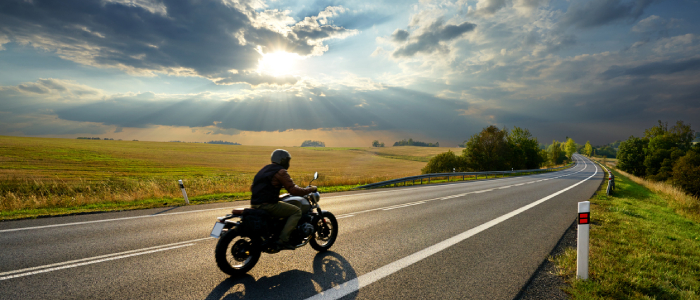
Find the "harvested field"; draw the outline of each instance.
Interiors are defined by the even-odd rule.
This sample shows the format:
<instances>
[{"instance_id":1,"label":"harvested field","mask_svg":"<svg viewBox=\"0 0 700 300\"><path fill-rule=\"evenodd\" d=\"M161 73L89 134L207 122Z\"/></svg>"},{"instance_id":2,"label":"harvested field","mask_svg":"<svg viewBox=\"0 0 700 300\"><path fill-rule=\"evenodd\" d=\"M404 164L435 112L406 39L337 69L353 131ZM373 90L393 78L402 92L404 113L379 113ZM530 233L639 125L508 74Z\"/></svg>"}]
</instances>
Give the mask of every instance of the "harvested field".
<instances>
[{"instance_id":1,"label":"harvested field","mask_svg":"<svg viewBox=\"0 0 700 300\"><path fill-rule=\"evenodd\" d=\"M65 207L106 202L125 202L156 198L182 198L176 183L179 178L185 182L190 197L226 193L244 193L248 191L254 175L260 168L269 162L270 153L278 147L220 145L196 143L183 143L32 138L0 136L0 207L1 211L55 207ZM363 148L308 148L292 147L287 149L293 156L289 172L299 185L306 185L315 170L321 175L317 185L324 187L359 185L389 179L420 174L420 170L431 157L448 150L447 148L409 147ZM458 153L462 149L450 149Z\"/></svg>"}]
</instances>

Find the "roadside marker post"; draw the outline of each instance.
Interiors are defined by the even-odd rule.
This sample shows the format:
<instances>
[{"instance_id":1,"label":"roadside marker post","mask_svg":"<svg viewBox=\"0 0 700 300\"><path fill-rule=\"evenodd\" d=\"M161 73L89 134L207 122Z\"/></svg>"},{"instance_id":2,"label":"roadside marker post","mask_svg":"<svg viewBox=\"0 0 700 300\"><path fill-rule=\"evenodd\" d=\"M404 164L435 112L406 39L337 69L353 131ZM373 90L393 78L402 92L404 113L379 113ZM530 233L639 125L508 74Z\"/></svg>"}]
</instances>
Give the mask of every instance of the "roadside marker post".
<instances>
[{"instance_id":1,"label":"roadside marker post","mask_svg":"<svg viewBox=\"0 0 700 300\"><path fill-rule=\"evenodd\" d=\"M578 202L578 215L577 250L577 279L588 280L589 251L589 237L590 215L590 201Z\"/></svg>"},{"instance_id":2,"label":"roadside marker post","mask_svg":"<svg viewBox=\"0 0 700 300\"><path fill-rule=\"evenodd\" d=\"M186 204L189 204L189 202L187 194L182 180L179 180L179 186L181 189L183 196L185 200Z\"/></svg>"}]
</instances>

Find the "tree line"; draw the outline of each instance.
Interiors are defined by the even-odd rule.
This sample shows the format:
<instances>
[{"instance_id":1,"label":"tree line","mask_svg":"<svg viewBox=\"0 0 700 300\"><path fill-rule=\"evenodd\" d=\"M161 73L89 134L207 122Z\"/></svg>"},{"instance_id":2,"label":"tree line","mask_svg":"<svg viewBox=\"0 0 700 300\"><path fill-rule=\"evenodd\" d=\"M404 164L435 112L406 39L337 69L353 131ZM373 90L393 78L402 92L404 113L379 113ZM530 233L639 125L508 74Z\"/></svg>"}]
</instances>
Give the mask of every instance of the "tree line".
<instances>
[{"instance_id":1,"label":"tree line","mask_svg":"<svg viewBox=\"0 0 700 300\"><path fill-rule=\"evenodd\" d=\"M477 171L494 171L532 169L537 169L544 165L555 165L564 163L571 160L572 155L576 152L578 145L568 137L566 142L555 141L545 149L541 149L537 139L526 129L515 126L510 132L507 128L501 129L492 125L485 128L480 132L474 135L468 140L463 143L464 147L460 156L450 151L439 154L433 157L422 170L422 174L433 173L440 173L456 171L462 172Z\"/></svg>"},{"instance_id":2,"label":"tree line","mask_svg":"<svg viewBox=\"0 0 700 300\"><path fill-rule=\"evenodd\" d=\"M321 141L305 140L301 145L301 147L325 147L325 143Z\"/></svg>"},{"instance_id":3,"label":"tree line","mask_svg":"<svg viewBox=\"0 0 700 300\"><path fill-rule=\"evenodd\" d=\"M634 175L654 181L662 181L670 183L681 188L692 195L700 196L700 143L693 144L696 135L690 124L686 124L682 121L678 121L670 129L667 122L658 121L657 125L645 130L643 137L630 136L627 140L621 142L617 154L618 168Z\"/></svg>"},{"instance_id":4,"label":"tree line","mask_svg":"<svg viewBox=\"0 0 700 300\"><path fill-rule=\"evenodd\" d=\"M439 147L439 142L433 143L429 143L417 141L415 141L411 138L407 139L409 140L403 139L405 140L395 142L393 146L410 146L429 147Z\"/></svg>"}]
</instances>

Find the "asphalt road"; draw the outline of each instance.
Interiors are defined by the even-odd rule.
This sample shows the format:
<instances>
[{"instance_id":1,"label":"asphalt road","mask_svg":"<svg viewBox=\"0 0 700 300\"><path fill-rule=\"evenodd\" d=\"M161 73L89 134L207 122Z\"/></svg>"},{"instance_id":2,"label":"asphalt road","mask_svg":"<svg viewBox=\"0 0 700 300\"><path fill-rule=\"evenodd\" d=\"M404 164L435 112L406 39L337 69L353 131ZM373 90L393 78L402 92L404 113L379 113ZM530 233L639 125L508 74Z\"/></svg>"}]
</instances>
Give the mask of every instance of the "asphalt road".
<instances>
[{"instance_id":1,"label":"asphalt road","mask_svg":"<svg viewBox=\"0 0 700 300\"><path fill-rule=\"evenodd\" d=\"M577 155L578 165L568 170L538 175L437 185L406 187L322 195L320 206L338 216L340 232L336 243L329 252L319 254L310 247L270 255L264 254L254 269L244 278L229 278L215 266L213 251L217 240L208 237L216 218L225 214L233 207L247 206L248 202L241 202L4 222L0 223L0 299L309 299L487 299L511 299L516 296L577 216L577 202L588 200L604 178L601 169L585 158Z\"/></svg>"}]
</instances>

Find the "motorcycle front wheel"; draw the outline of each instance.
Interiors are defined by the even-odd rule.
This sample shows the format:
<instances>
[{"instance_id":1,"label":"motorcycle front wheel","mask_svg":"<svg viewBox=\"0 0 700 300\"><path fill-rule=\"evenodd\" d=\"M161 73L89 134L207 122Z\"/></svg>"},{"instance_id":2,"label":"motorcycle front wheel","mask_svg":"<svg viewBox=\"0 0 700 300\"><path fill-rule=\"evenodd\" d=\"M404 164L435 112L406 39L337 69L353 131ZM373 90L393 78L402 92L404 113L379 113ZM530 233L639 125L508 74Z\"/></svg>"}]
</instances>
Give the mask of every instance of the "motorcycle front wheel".
<instances>
[{"instance_id":1,"label":"motorcycle front wheel","mask_svg":"<svg viewBox=\"0 0 700 300\"><path fill-rule=\"evenodd\" d=\"M327 251L333 245L336 240L338 233L338 223L334 215L328 211L324 211L322 215L314 225L316 231L311 237L310 242L309 242L312 248L320 252Z\"/></svg>"},{"instance_id":2,"label":"motorcycle front wheel","mask_svg":"<svg viewBox=\"0 0 700 300\"><path fill-rule=\"evenodd\" d=\"M261 254L260 250L255 247L256 243L253 238L240 235L236 228L232 228L221 237L218 242L215 249L215 259L218 267L225 273L232 276L241 276L245 274L255 266L259 259Z\"/></svg>"}]
</instances>

